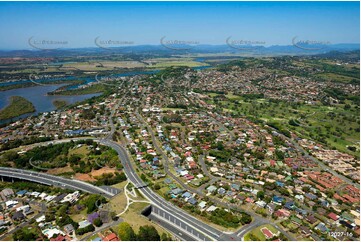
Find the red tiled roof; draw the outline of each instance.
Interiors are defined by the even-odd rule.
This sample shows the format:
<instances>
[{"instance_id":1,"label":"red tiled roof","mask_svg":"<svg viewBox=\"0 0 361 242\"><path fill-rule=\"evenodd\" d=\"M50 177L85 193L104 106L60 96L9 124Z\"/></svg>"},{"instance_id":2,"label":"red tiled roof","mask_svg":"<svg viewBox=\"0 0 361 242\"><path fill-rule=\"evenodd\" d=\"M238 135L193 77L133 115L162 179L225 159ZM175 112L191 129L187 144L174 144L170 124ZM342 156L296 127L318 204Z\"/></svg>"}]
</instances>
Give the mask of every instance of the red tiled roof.
<instances>
[{"instance_id":1,"label":"red tiled roof","mask_svg":"<svg viewBox=\"0 0 361 242\"><path fill-rule=\"evenodd\" d=\"M119 239L115 233L112 233L102 239L104 241L119 241Z\"/></svg>"},{"instance_id":2,"label":"red tiled roof","mask_svg":"<svg viewBox=\"0 0 361 242\"><path fill-rule=\"evenodd\" d=\"M339 220L338 219L338 215L334 214L336 213L330 212L332 213L328 214L328 217L335 221Z\"/></svg>"},{"instance_id":3,"label":"red tiled roof","mask_svg":"<svg viewBox=\"0 0 361 242\"><path fill-rule=\"evenodd\" d=\"M66 240L64 236L60 235L59 235L55 238L51 238L50 241L62 241Z\"/></svg>"},{"instance_id":4,"label":"red tiled roof","mask_svg":"<svg viewBox=\"0 0 361 242\"><path fill-rule=\"evenodd\" d=\"M272 232L266 228L262 228L261 230L262 232L268 239L273 237L274 236Z\"/></svg>"}]
</instances>

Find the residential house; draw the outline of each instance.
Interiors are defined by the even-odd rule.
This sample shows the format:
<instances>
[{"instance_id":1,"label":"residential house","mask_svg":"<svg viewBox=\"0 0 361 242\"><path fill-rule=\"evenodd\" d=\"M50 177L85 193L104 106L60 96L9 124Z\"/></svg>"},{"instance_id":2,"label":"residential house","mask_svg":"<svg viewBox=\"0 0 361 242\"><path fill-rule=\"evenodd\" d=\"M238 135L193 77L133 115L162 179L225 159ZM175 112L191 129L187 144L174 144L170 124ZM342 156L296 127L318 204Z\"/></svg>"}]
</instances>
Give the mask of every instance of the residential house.
<instances>
[{"instance_id":1,"label":"residential house","mask_svg":"<svg viewBox=\"0 0 361 242\"><path fill-rule=\"evenodd\" d=\"M315 228L315 229L320 231L321 233L325 233L329 231L329 230L325 225L325 224L321 222L321 223L318 224Z\"/></svg>"},{"instance_id":2,"label":"residential house","mask_svg":"<svg viewBox=\"0 0 361 242\"><path fill-rule=\"evenodd\" d=\"M192 194L188 192L184 192L186 193L182 194L182 197L185 199L189 199L192 195Z\"/></svg>"},{"instance_id":3,"label":"residential house","mask_svg":"<svg viewBox=\"0 0 361 242\"><path fill-rule=\"evenodd\" d=\"M193 205L196 205L197 204L197 200L195 198L191 197L190 200L189 198L187 202Z\"/></svg>"},{"instance_id":4,"label":"residential house","mask_svg":"<svg viewBox=\"0 0 361 242\"><path fill-rule=\"evenodd\" d=\"M296 216L292 216L290 219L292 223L296 224L298 226L302 225L302 223L301 219L297 218Z\"/></svg>"},{"instance_id":5,"label":"residential house","mask_svg":"<svg viewBox=\"0 0 361 242\"><path fill-rule=\"evenodd\" d=\"M119 241L119 239L115 233L112 233L108 235L101 240L103 241Z\"/></svg>"},{"instance_id":6,"label":"residential house","mask_svg":"<svg viewBox=\"0 0 361 242\"><path fill-rule=\"evenodd\" d=\"M299 228L302 234L303 234L307 237L311 235L311 230L306 226L300 226Z\"/></svg>"},{"instance_id":7,"label":"residential house","mask_svg":"<svg viewBox=\"0 0 361 242\"><path fill-rule=\"evenodd\" d=\"M223 195L226 193L226 190L222 187L217 190L218 194Z\"/></svg>"},{"instance_id":8,"label":"residential house","mask_svg":"<svg viewBox=\"0 0 361 242\"><path fill-rule=\"evenodd\" d=\"M26 218L25 217L25 216L22 210L15 212L12 216L12 220L16 221L20 221Z\"/></svg>"},{"instance_id":9,"label":"residential house","mask_svg":"<svg viewBox=\"0 0 361 242\"><path fill-rule=\"evenodd\" d=\"M339 216L332 212L328 214L328 217L334 221L337 221L339 218Z\"/></svg>"},{"instance_id":10,"label":"residential house","mask_svg":"<svg viewBox=\"0 0 361 242\"><path fill-rule=\"evenodd\" d=\"M67 234L71 234L74 230L74 228L72 224L68 224L64 226L64 230Z\"/></svg>"},{"instance_id":11,"label":"residential house","mask_svg":"<svg viewBox=\"0 0 361 242\"><path fill-rule=\"evenodd\" d=\"M3 201L5 201L9 198L13 196L14 196L14 192L13 190L9 188L7 188L3 189L0 193L0 195Z\"/></svg>"},{"instance_id":12,"label":"residential house","mask_svg":"<svg viewBox=\"0 0 361 242\"><path fill-rule=\"evenodd\" d=\"M275 195L272 199L272 202L278 205L281 205L284 199L285 198L281 197Z\"/></svg>"},{"instance_id":13,"label":"residential house","mask_svg":"<svg viewBox=\"0 0 361 242\"><path fill-rule=\"evenodd\" d=\"M315 224L318 220L312 215L310 215L306 217L306 221L310 223L311 225Z\"/></svg>"},{"instance_id":14,"label":"residential house","mask_svg":"<svg viewBox=\"0 0 361 242\"><path fill-rule=\"evenodd\" d=\"M203 210L206 206L207 202L203 201L199 203L198 206Z\"/></svg>"},{"instance_id":15,"label":"residential house","mask_svg":"<svg viewBox=\"0 0 361 242\"><path fill-rule=\"evenodd\" d=\"M289 201L285 203L284 207L289 210L294 210L296 207L293 201Z\"/></svg>"},{"instance_id":16,"label":"residential house","mask_svg":"<svg viewBox=\"0 0 361 242\"><path fill-rule=\"evenodd\" d=\"M263 208L268 204L264 201L260 200L260 201L255 202L256 205L262 208Z\"/></svg>"}]
</instances>

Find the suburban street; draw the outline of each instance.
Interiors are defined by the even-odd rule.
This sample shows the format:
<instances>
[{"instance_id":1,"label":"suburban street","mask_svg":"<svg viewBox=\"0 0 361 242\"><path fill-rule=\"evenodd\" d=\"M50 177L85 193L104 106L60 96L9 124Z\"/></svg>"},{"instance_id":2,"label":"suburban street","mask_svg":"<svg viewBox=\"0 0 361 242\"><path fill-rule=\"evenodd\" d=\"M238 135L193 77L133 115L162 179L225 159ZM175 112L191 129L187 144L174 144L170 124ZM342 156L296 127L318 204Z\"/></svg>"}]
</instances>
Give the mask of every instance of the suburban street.
<instances>
[{"instance_id":1,"label":"suburban street","mask_svg":"<svg viewBox=\"0 0 361 242\"><path fill-rule=\"evenodd\" d=\"M156 138L153 131L150 126L146 125L145 121L139 113L136 113L139 120L141 120L142 124L146 126L151 136L154 146L158 152L163 156L161 157L165 160L164 168L166 172L170 177L178 182L183 188L204 197L204 194L197 189L192 188L186 185L181 179L170 172L168 167L169 163L168 158L164 153L160 147L158 146ZM210 201L223 207L228 207L233 209L237 211L244 212L252 216L252 220L251 224L271 224L276 227L290 240L297 240L289 234L284 230L271 221L262 217L254 212L241 210L236 206L223 202L217 199L210 198ZM255 226L249 226L244 232L240 234L239 232L228 234L223 233L217 240L234 240L235 237L242 238L248 231L252 230ZM220 235L218 230L217 234Z\"/></svg>"}]
</instances>

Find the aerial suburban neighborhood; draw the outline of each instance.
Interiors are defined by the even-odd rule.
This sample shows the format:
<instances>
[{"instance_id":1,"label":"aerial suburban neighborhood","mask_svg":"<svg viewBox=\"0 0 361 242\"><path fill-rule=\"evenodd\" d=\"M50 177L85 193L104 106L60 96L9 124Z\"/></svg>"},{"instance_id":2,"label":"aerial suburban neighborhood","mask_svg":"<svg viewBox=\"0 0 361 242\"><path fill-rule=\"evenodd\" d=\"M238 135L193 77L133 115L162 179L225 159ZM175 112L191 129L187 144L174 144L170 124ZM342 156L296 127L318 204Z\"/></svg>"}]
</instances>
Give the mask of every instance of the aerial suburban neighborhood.
<instances>
[{"instance_id":1,"label":"aerial suburban neighborhood","mask_svg":"<svg viewBox=\"0 0 361 242\"><path fill-rule=\"evenodd\" d=\"M119 42L100 40L100 36L93 41L97 47L49 48L66 42L36 41L33 36L27 41L35 50L0 50L0 240L9 241L211 241L360 241L360 57L359 44L337 44L319 47L320 43L304 46L302 41L288 45L284 44L258 47L254 43L241 41L241 45L227 37L224 45L199 45L194 41L165 40L167 36L161 37L159 45L105 46ZM87 6L77 3L92 12L97 7L112 18L122 5L131 13L141 7L135 3L106 2ZM253 11L261 11L256 3L205 3L212 9L218 6L223 15L232 5L241 12L248 7ZM72 14L76 3L69 3L70 10L60 3L51 3L49 8L39 3L38 12L57 11L56 6ZM342 11L343 16L359 14L359 4L336 3L345 7ZM335 7L329 3L304 3L298 2L296 6L315 6L322 12ZM173 2L169 11L179 11L172 7L199 9L195 2L189 2L183 6ZM288 3L273 3L276 9L287 9ZM145 9L154 9L153 3L142 3ZM2 8L12 11L10 6L0 3L0 13ZM157 2L165 15L167 6ZM31 3L24 8L35 9L37 4ZM346 32L359 31L359 24L357 30L352 26Z\"/></svg>"}]
</instances>

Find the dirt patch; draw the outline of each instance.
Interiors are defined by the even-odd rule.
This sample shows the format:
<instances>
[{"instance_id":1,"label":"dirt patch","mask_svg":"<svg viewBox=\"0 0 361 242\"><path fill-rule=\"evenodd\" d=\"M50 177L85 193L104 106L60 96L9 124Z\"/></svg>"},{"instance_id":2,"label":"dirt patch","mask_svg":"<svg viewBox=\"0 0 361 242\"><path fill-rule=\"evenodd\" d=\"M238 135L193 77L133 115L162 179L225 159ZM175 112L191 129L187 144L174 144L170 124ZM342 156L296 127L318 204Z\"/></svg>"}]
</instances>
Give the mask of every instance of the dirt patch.
<instances>
[{"instance_id":1,"label":"dirt patch","mask_svg":"<svg viewBox=\"0 0 361 242\"><path fill-rule=\"evenodd\" d=\"M76 173L74 177L75 179L83 181L96 181L96 179L91 177L89 174Z\"/></svg>"},{"instance_id":2,"label":"dirt patch","mask_svg":"<svg viewBox=\"0 0 361 242\"><path fill-rule=\"evenodd\" d=\"M97 170L95 170L90 173L92 177L101 176L102 174L111 173L115 173L116 171L117 170L113 168L103 167L101 169Z\"/></svg>"}]
</instances>

